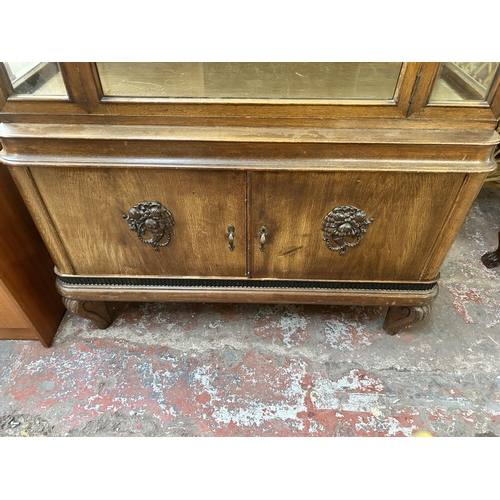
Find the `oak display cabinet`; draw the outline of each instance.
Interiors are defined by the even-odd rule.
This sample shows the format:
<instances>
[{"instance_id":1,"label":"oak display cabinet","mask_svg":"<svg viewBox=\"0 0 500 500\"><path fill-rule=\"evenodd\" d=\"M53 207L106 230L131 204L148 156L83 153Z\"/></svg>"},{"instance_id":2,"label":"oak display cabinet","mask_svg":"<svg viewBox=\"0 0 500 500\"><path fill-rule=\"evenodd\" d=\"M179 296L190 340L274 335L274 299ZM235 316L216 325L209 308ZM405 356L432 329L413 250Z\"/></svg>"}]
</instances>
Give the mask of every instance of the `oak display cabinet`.
<instances>
[{"instance_id":1,"label":"oak display cabinet","mask_svg":"<svg viewBox=\"0 0 500 500\"><path fill-rule=\"evenodd\" d=\"M500 63L4 63L1 70L0 99L1 167L9 169L54 260L57 288L68 310L92 320L103 329L111 323L114 303L130 301L187 301L373 305L389 306L384 327L390 335L426 317L438 292L439 269L488 173L496 167L491 157L500 136L494 131L500 114Z\"/></svg>"}]
</instances>

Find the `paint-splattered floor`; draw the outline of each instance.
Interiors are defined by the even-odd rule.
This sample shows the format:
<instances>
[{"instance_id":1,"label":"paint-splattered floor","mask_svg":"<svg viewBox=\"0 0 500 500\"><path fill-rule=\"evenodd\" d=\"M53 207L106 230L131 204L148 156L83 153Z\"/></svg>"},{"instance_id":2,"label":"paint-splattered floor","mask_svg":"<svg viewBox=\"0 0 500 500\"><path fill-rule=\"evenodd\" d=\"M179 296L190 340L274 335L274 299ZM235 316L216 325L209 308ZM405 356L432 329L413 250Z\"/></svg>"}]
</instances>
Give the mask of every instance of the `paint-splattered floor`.
<instances>
[{"instance_id":1,"label":"paint-splattered floor","mask_svg":"<svg viewBox=\"0 0 500 500\"><path fill-rule=\"evenodd\" d=\"M430 317L406 332L390 338L382 329L385 308L363 307L184 304L132 304L106 331L99 330L87 321L67 314L50 349L29 341L0 341L0 435L99 436L410 436L420 431L437 436L500 435L500 267L489 271L480 262L481 255L497 247L497 232L500 227L500 190L485 185L443 267L439 294Z\"/></svg>"}]
</instances>

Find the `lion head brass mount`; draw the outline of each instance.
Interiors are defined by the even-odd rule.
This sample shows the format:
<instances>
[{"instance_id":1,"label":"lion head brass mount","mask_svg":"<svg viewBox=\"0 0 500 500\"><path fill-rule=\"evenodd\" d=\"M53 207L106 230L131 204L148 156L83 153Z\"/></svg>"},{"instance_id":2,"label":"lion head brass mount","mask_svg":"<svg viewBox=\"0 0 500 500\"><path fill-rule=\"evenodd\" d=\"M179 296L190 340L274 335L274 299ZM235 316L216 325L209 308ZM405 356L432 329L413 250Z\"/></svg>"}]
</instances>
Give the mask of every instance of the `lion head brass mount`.
<instances>
[{"instance_id":1,"label":"lion head brass mount","mask_svg":"<svg viewBox=\"0 0 500 500\"><path fill-rule=\"evenodd\" d=\"M131 230L135 231L140 241L144 243L151 244L154 251L159 251L159 247L163 247L169 244L172 234L172 229L174 222L172 214L158 202L148 202L144 201L130 208L128 215L121 215L128 223ZM152 237L145 239L146 233L150 233Z\"/></svg>"},{"instance_id":2,"label":"lion head brass mount","mask_svg":"<svg viewBox=\"0 0 500 500\"><path fill-rule=\"evenodd\" d=\"M341 206L336 207L325 216L320 229L325 233L323 238L329 250L334 251L339 251L339 255L344 255L347 247L353 247L359 244L369 225L375 219L371 218L368 219L365 212L354 206ZM331 246L331 240L333 240L337 246Z\"/></svg>"}]
</instances>

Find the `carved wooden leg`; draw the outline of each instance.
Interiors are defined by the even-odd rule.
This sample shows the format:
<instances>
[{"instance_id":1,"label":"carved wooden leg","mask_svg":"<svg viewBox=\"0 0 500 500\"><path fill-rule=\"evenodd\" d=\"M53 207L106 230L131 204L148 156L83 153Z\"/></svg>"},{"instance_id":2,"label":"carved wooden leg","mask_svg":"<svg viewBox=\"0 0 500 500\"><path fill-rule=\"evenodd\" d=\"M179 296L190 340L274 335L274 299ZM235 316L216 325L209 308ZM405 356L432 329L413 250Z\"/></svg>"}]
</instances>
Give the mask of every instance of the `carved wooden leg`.
<instances>
[{"instance_id":1,"label":"carved wooden leg","mask_svg":"<svg viewBox=\"0 0 500 500\"><path fill-rule=\"evenodd\" d=\"M492 268L496 267L500 265L500 231L498 234L499 244L497 250L484 254L481 259L484 265L488 268Z\"/></svg>"},{"instance_id":2,"label":"carved wooden leg","mask_svg":"<svg viewBox=\"0 0 500 500\"><path fill-rule=\"evenodd\" d=\"M390 306L387 312L384 324L385 331L390 335L396 334L399 330L417 323L425 318L431 312L431 304L421 306Z\"/></svg>"},{"instance_id":3,"label":"carved wooden leg","mask_svg":"<svg viewBox=\"0 0 500 500\"><path fill-rule=\"evenodd\" d=\"M61 298L67 310L71 313L90 320L101 329L106 329L111 323L111 319L106 302L100 301L85 301L75 300L64 297Z\"/></svg>"}]
</instances>

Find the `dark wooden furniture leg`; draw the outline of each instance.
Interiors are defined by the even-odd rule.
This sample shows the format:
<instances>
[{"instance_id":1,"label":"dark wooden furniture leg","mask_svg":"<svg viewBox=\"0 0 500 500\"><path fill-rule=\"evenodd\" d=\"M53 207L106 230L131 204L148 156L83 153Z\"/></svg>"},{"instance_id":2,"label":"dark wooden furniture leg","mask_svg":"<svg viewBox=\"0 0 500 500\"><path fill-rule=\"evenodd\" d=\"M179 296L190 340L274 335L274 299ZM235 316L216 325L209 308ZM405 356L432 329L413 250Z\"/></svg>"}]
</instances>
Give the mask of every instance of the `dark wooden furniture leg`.
<instances>
[{"instance_id":1,"label":"dark wooden furniture leg","mask_svg":"<svg viewBox=\"0 0 500 500\"><path fill-rule=\"evenodd\" d=\"M498 237L499 241L499 245L497 249L495 251L489 252L483 255L481 259L484 265L488 268L492 268L496 267L500 265L500 232L499 230Z\"/></svg>"},{"instance_id":2,"label":"dark wooden furniture leg","mask_svg":"<svg viewBox=\"0 0 500 500\"><path fill-rule=\"evenodd\" d=\"M106 302L98 301L83 301L71 299L62 296L62 300L67 310L71 313L91 321L100 329L106 329L112 322L110 314Z\"/></svg>"},{"instance_id":3,"label":"dark wooden furniture leg","mask_svg":"<svg viewBox=\"0 0 500 500\"><path fill-rule=\"evenodd\" d=\"M431 304L420 306L389 306L384 323L384 329L389 335L393 335L397 333L402 329L410 326L423 320L431 311Z\"/></svg>"}]
</instances>

